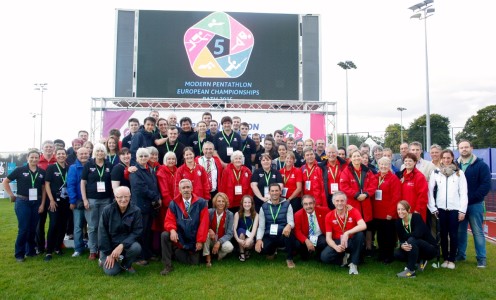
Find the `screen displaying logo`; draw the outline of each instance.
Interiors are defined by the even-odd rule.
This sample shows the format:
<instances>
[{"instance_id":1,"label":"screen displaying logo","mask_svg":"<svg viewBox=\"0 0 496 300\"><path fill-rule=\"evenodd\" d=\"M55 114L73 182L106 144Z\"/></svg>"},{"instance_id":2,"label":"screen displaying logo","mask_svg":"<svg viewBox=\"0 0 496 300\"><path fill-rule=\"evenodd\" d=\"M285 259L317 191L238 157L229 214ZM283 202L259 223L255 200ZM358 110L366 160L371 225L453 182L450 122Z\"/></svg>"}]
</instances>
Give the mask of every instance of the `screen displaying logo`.
<instances>
[{"instance_id":1,"label":"screen displaying logo","mask_svg":"<svg viewBox=\"0 0 496 300\"><path fill-rule=\"evenodd\" d=\"M250 30L229 15L223 12L214 12L203 19L188 29L184 36L184 45L190 64L192 70L197 76L205 78L236 78L242 75L246 70L254 44L254 36Z\"/></svg>"},{"instance_id":2,"label":"screen displaying logo","mask_svg":"<svg viewBox=\"0 0 496 300\"><path fill-rule=\"evenodd\" d=\"M292 124L288 124L281 129L282 130L284 134L284 138L291 137L292 137L296 140L302 139L303 137L303 132L298 128Z\"/></svg>"}]
</instances>

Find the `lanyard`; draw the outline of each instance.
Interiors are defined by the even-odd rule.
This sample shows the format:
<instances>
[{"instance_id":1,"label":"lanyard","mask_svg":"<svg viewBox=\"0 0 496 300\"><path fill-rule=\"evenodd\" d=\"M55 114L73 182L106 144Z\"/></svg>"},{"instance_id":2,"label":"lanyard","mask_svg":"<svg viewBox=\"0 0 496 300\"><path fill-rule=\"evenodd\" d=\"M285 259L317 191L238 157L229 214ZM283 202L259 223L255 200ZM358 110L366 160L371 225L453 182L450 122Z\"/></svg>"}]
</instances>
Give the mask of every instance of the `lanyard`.
<instances>
[{"instance_id":1,"label":"lanyard","mask_svg":"<svg viewBox=\"0 0 496 300\"><path fill-rule=\"evenodd\" d=\"M407 233L410 234L412 229L411 228L411 216L409 216L408 223L408 224L406 227L404 221L402 221L403 225L404 228Z\"/></svg>"},{"instance_id":2,"label":"lanyard","mask_svg":"<svg viewBox=\"0 0 496 300\"><path fill-rule=\"evenodd\" d=\"M285 162L282 162L282 164L280 158L277 159L278 164L278 168L279 170L285 167Z\"/></svg>"},{"instance_id":3,"label":"lanyard","mask_svg":"<svg viewBox=\"0 0 496 300\"><path fill-rule=\"evenodd\" d=\"M286 176L286 171L288 170L284 169L283 168L284 172L283 176L284 184L285 185L286 185L293 172L293 168L295 167L291 168L291 172L290 172L289 176Z\"/></svg>"},{"instance_id":4,"label":"lanyard","mask_svg":"<svg viewBox=\"0 0 496 300\"><path fill-rule=\"evenodd\" d=\"M163 139L164 138L161 133L160 131L159 133L160 137Z\"/></svg>"},{"instance_id":5,"label":"lanyard","mask_svg":"<svg viewBox=\"0 0 496 300\"><path fill-rule=\"evenodd\" d=\"M200 156L203 155L202 147L202 143L200 139L200 135L198 133L198 142L199 146Z\"/></svg>"},{"instance_id":6,"label":"lanyard","mask_svg":"<svg viewBox=\"0 0 496 300\"><path fill-rule=\"evenodd\" d=\"M264 174L267 188L269 185L269 183L271 175L271 170L268 174L268 177L266 174ZM263 172L265 173L265 171Z\"/></svg>"},{"instance_id":7,"label":"lanyard","mask_svg":"<svg viewBox=\"0 0 496 300\"><path fill-rule=\"evenodd\" d=\"M172 152L176 152L175 151L179 143L177 141L172 151ZM170 144L166 143L167 152L170 152L169 145Z\"/></svg>"},{"instance_id":8,"label":"lanyard","mask_svg":"<svg viewBox=\"0 0 496 300\"><path fill-rule=\"evenodd\" d=\"M33 175L31 171L29 171L31 177L32 187L33 188L35 188L35 182L38 175L38 168L35 174L33 179Z\"/></svg>"},{"instance_id":9,"label":"lanyard","mask_svg":"<svg viewBox=\"0 0 496 300\"><path fill-rule=\"evenodd\" d=\"M218 234L218 230L223 216L224 212L220 215L220 219L216 212L215 211L216 215L216 222L217 220L216 224L217 222L216 227L216 234Z\"/></svg>"},{"instance_id":10,"label":"lanyard","mask_svg":"<svg viewBox=\"0 0 496 300\"><path fill-rule=\"evenodd\" d=\"M245 139L244 144L242 150L243 153L245 149L248 141L248 139Z\"/></svg>"},{"instance_id":11,"label":"lanyard","mask_svg":"<svg viewBox=\"0 0 496 300\"><path fill-rule=\"evenodd\" d=\"M63 174L60 168L58 163L56 163L56 165L57 167L63 182L63 186L62 184L63 187L66 183L66 177L67 173ZM64 171L66 170L65 168Z\"/></svg>"},{"instance_id":12,"label":"lanyard","mask_svg":"<svg viewBox=\"0 0 496 300\"><path fill-rule=\"evenodd\" d=\"M150 174L151 172L152 174L156 173L156 168L158 167L154 166L153 167L150 165L148 165L150 170Z\"/></svg>"},{"instance_id":13,"label":"lanyard","mask_svg":"<svg viewBox=\"0 0 496 300\"><path fill-rule=\"evenodd\" d=\"M190 174L194 172L192 171L194 171L196 167L196 163L195 162L193 168L190 169L186 164L186 166L188 169L190 173Z\"/></svg>"},{"instance_id":14,"label":"lanyard","mask_svg":"<svg viewBox=\"0 0 496 300\"><path fill-rule=\"evenodd\" d=\"M305 167L305 172L307 176L307 180L309 180L312 174L315 169L315 163L310 170L310 173L308 173L308 165L306 169Z\"/></svg>"},{"instance_id":15,"label":"lanyard","mask_svg":"<svg viewBox=\"0 0 496 300\"><path fill-rule=\"evenodd\" d=\"M357 172L355 168L353 167L354 172L358 179L360 189L362 187L361 172L361 168L357 174Z\"/></svg>"},{"instance_id":16,"label":"lanyard","mask_svg":"<svg viewBox=\"0 0 496 300\"><path fill-rule=\"evenodd\" d=\"M234 168L233 171L233 172L235 176L237 182L239 185L239 181L241 176L242 170L240 170L238 174L236 172Z\"/></svg>"},{"instance_id":17,"label":"lanyard","mask_svg":"<svg viewBox=\"0 0 496 300\"><path fill-rule=\"evenodd\" d=\"M117 154L114 154L113 156L109 154L108 157L109 162L113 165L115 160L117 156Z\"/></svg>"},{"instance_id":18,"label":"lanyard","mask_svg":"<svg viewBox=\"0 0 496 300\"><path fill-rule=\"evenodd\" d=\"M246 220L246 216L245 215L243 216L245 225L246 226L248 231L252 231L251 230L253 226L253 221L249 228L248 227Z\"/></svg>"},{"instance_id":19,"label":"lanyard","mask_svg":"<svg viewBox=\"0 0 496 300\"><path fill-rule=\"evenodd\" d=\"M385 177L386 176L381 176L379 177L378 188L380 188L380 187L385 180ZM382 181L381 178L381 177L382 177Z\"/></svg>"},{"instance_id":20,"label":"lanyard","mask_svg":"<svg viewBox=\"0 0 496 300\"><path fill-rule=\"evenodd\" d=\"M231 137L229 141L225 135L224 131L222 131L222 134L226 141L230 148L231 146L231 142L234 136L234 132L231 132Z\"/></svg>"},{"instance_id":21,"label":"lanyard","mask_svg":"<svg viewBox=\"0 0 496 300\"><path fill-rule=\"evenodd\" d=\"M100 178L100 183L102 180L102 179L104 172L105 166L104 164L101 170L101 173L100 171L97 164L95 164L96 168Z\"/></svg>"},{"instance_id":22,"label":"lanyard","mask_svg":"<svg viewBox=\"0 0 496 300\"><path fill-rule=\"evenodd\" d=\"M348 212L345 207L345 211L346 210L344 221L342 221L340 217L339 217L336 209L335 214L335 216L338 224L342 231L342 233L344 233L346 228L348 217Z\"/></svg>"},{"instance_id":23,"label":"lanyard","mask_svg":"<svg viewBox=\"0 0 496 300\"><path fill-rule=\"evenodd\" d=\"M337 176L339 169L337 163L336 166L333 168L335 168L335 172L333 172L332 168L333 167L329 165L329 172L331 175L335 183L336 181Z\"/></svg>"},{"instance_id":24,"label":"lanyard","mask_svg":"<svg viewBox=\"0 0 496 300\"><path fill-rule=\"evenodd\" d=\"M272 208L272 205L269 206L270 210L274 223L276 223L276 220L278 216L279 212L281 208L281 204L280 203L276 214L275 216L274 216Z\"/></svg>"}]
</instances>

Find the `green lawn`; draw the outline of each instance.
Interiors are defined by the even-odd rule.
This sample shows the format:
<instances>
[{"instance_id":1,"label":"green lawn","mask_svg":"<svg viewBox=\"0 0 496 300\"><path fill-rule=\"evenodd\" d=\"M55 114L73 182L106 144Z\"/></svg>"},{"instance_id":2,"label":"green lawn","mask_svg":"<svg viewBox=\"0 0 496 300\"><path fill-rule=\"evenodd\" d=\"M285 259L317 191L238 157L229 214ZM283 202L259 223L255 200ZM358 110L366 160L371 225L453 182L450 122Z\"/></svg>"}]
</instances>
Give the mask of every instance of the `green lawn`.
<instances>
[{"instance_id":1,"label":"green lawn","mask_svg":"<svg viewBox=\"0 0 496 300\"><path fill-rule=\"evenodd\" d=\"M71 258L72 249L67 249L63 257L55 256L50 263L43 262L43 257L28 258L24 263L17 263L13 257L14 245L17 229L17 222L13 209L13 204L5 200L0 200L0 271L0 299L68 299L72 297L97 299L106 298L151 298L208 299L237 298L244 299L275 298L299 298L322 299L334 298L361 299L388 299L392 298L413 299L490 299L495 296L493 289L496 285L496 268L492 260L496 251L496 246L488 244L489 266L485 269L477 269L472 240L469 241L469 260L458 264L455 270L433 269L430 265L414 279L398 279L394 275L403 269L404 264L398 261L388 266L369 260L359 267L359 276L350 276L347 269L324 265L317 262L303 262L295 260L297 267L291 270L286 267L283 254L270 262L254 254L249 261L242 263L232 256L219 263L215 261L212 268L208 269L203 266L187 266L176 263L174 272L164 278L159 273L162 268L161 262L153 262L147 267L136 267L137 271L136 275L122 274L115 277L106 277L98 267L97 263L88 261L86 255L78 258Z\"/></svg>"}]
</instances>

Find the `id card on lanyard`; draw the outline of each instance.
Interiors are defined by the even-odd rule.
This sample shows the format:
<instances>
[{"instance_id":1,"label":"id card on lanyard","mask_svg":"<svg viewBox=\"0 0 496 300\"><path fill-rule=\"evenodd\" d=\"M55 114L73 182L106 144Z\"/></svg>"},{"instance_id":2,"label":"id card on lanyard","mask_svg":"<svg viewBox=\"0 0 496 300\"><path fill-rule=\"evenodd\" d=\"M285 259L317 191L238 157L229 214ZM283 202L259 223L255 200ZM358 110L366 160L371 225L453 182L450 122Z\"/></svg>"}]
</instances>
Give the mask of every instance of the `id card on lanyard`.
<instances>
[{"instance_id":1,"label":"id card on lanyard","mask_svg":"<svg viewBox=\"0 0 496 300\"><path fill-rule=\"evenodd\" d=\"M101 172L99 169L97 165L96 164L96 168L99 176L100 181L97 182L97 192L106 192L105 183L106 182L102 181L103 175L105 169L105 165L102 167Z\"/></svg>"},{"instance_id":2,"label":"id card on lanyard","mask_svg":"<svg viewBox=\"0 0 496 300\"><path fill-rule=\"evenodd\" d=\"M36 179L38 176L38 170L35 174L33 178L33 175L30 170L29 172L31 177L32 188L29 189L29 201L34 201L38 200L38 190L39 189L35 188L35 183Z\"/></svg>"}]
</instances>

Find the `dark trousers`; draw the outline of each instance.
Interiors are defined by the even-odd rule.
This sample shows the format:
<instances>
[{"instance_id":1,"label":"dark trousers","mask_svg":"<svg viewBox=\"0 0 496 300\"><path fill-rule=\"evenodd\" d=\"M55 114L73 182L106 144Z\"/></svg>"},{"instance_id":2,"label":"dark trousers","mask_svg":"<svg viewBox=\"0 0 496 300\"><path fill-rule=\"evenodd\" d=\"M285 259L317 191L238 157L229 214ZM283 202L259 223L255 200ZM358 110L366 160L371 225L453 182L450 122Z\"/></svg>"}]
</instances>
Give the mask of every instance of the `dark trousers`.
<instances>
[{"instance_id":1,"label":"dark trousers","mask_svg":"<svg viewBox=\"0 0 496 300\"><path fill-rule=\"evenodd\" d=\"M141 236L141 259L148 260L149 260L152 255L152 229L151 231L153 217L151 213L143 214L142 212L142 216L143 230Z\"/></svg>"},{"instance_id":2,"label":"dark trousers","mask_svg":"<svg viewBox=\"0 0 496 300\"><path fill-rule=\"evenodd\" d=\"M363 248L363 244L365 239L363 232L359 232L352 236L354 237L348 239L348 246L345 252L338 253L336 250L327 245L321 254L321 261L328 264L331 263L341 264L343 258L346 253L350 253L351 262L356 265L358 265L360 261L360 256ZM342 242L339 240L333 240L338 246Z\"/></svg>"},{"instance_id":3,"label":"dark trousers","mask_svg":"<svg viewBox=\"0 0 496 300\"><path fill-rule=\"evenodd\" d=\"M141 253L141 247L138 242L134 242L129 248L125 248L122 253L123 259L120 263L115 261L113 268L109 269L105 267L105 265L102 266L105 274L111 276L116 275L124 269L130 268L132 264ZM100 260L105 263L108 256L101 252Z\"/></svg>"},{"instance_id":4,"label":"dark trousers","mask_svg":"<svg viewBox=\"0 0 496 300\"><path fill-rule=\"evenodd\" d=\"M287 237L281 234L282 235L264 235L263 240L262 238L263 244L263 248L261 252L263 254L270 255L274 255L278 247L285 247L285 251L287 252L286 259L291 261L293 258L293 250L295 247L295 239L293 233L292 233Z\"/></svg>"},{"instance_id":5,"label":"dark trousers","mask_svg":"<svg viewBox=\"0 0 496 300\"><path fill-rule=\"evenodd\" d=\"M295 213L299 210L302 209L301 198L299 197L297 197L291 200L290 201L291 206L293 210L293 213Z\"/></svg>"},{"instance_id":6,"label":"dark trousers","mask_svg":"<svg viewBox=\"0 0 496 300\"><path fill-rule=\"evenodd\" d=\"M48 211L49 219L49 226L47 236L47 245L46 250L47 254L51 254L55 250L60 251L61 246L63 242L67 225L67 220L69 215L72 215L69 205L68 199L66 200L62 199L57 202L57 207L55 212Z\"/></svg>"},{"instance_id":7,"label":"dark trousers","mask_svg":"<svg viewBox=\"0 0 496 300\"><path fill-rule=\"evenodd\" d=\"M395 250L395 258L403 261L407 261L407 266L409 270L415 270L415 266L419 259L428 260L434 258L437 254L437 247L421 239L417 239L411 236L407 241L412 247L411 251L405 251L400 248Z\"/></svg>"},{"instance_id":8,"label":"dark trousers","mask_svg":"<svg viewBox=\"0 0 496 300\"><path fill-rule=\"evenodd\" d=\"M297 246L298 252L303 260L308 260L313 254L315 259L319 260L320 258L321 253L327 245L326 240L325 234L322 234L318 236L317 244L315 247L315 252L309 252L307 247L305 243L301 243L300 241L296 240L296 244Z\"/></svg>"},{"instance_id":9,"label":"dark trousers","mask_svg":"<svg viewBox=\"0 0 496 300\"><path fill-rule=\"evenodd\" d=\"M39 251L44 251L45 249L46 242L45 235L45 226L48 213L49 201L48 199L45 203L44 211L40 214L39 215L39 220L37 225L36 234L36 245Z\"/></svg>"},{"instance_id":10,"label":"dark trousers","mask_svg":"<svg viewBox=\"0 0 496 300\"><path fill-rule=\"evenodd\" d=\"M458 223L459 225L458 216L459 211L455 210L445 210L439 209L440 232L441 242L441 247L444 260L454 262L457 253L458 241ZM448 242L450 247L448 249ZM448 241L448 235L449 236L449 243Z\"/></svg>"},{"instance_id":11,"label":"dark trousers","mask_svg":"<svg viewBox=\"0 0 496 300\"><path fill-rule=\"evenodd\" d=\"M36 228L38 221L39 216L38 211L41 201L32 201L21 199L20 200L18 196L14 204L15 212L17 217L18 223L18 232L15 244L15 258L24 258L25 255L31 256L35 256L35 238Z\"/></svg>"},{"instance_id":12,"label":"dark trousers","mask_svg":"<svg viewBox=\"0 0 496 300\"><path fill-rule=\"evenodd\" d=\"M200 258L200 252L198 251L193 252L186 250L173 247L173 243L170 239L170 232L164 231L161 235L162 258L162 262L164 265L164 267L168 267L172 266L172 254L174 254L177 261L187 264L195 265L199 264Z\"/></svg>"},{"instance_id":13,"label":"dark trousers","mask_svg":"<svg viewBox=\"0 0 496 300\"><path fill-rule=\"evenodd\" d=\"M379 248L379 260L392 259L394 258L394 248L396 244L395 220L379 219L374 219L375 227L377 234L377 240Z\"/></svg>"}]
</instances>

